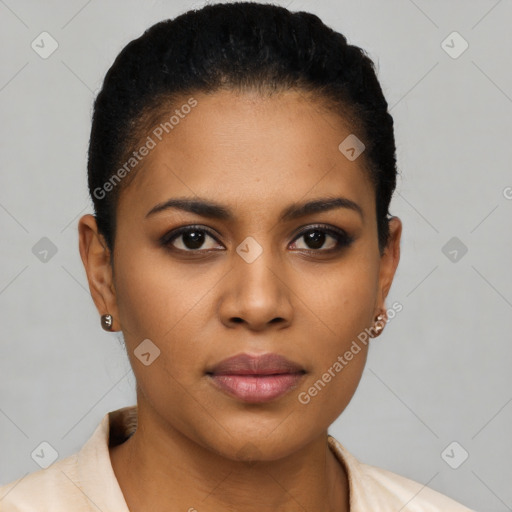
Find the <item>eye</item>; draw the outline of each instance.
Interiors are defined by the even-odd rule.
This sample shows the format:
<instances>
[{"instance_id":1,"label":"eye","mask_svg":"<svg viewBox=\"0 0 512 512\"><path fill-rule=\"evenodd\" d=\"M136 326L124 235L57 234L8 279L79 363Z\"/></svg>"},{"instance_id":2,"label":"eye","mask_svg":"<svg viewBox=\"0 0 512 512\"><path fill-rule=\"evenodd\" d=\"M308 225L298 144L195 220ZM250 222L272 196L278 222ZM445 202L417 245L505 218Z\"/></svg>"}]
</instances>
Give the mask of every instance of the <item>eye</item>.
<instances>
[{"instance_id":1,"label":"eye","mask_svg":"<svg viewBox=\"0 0 512 512\"><path fill-rule=\"evenodd\" d=\"M331 252L336 251L348 246L353 242L353 238L344 231L336 228L319 225L315 225L306 230L304 230L295 238L294 243L301 238L305 240L306 247L294 247L297 249L307 250L317 252Z\"/></svg>"},{"instance_id":2,"label":"eye","mask_svg":"<svg viewBox=\"0 0 512 512\"><path fill-rule=\"evenodd\" d=\"M161 242L162 245L179 251L192 252L198 252L200 249L206 251L211 250L215 250L215 244L210 243L205 246L205 242L208 238L218 243L217 239L211 234L209 230L199 226L192 225L179 228L163 236ZM178 243L174 243L176 240Z\"/></svg>"},{"instance_id":3,"label":"eye","mask_svg":"<svg viewBox=\"0 0 512 512\"><path fill-rule=\"evenodd\" d=\"M343 230L322 225L314 225L299 233L294 240L292 249L311 251L314 252L334 252L350 245L354 239ZM197 253L218 250L219 243L216 237L206 228L196 225L190 225L179 228L168 233L162 237L160 241L161 245L172 250L193 253ZM297 246L297 240L303 238L306 246L304 247Z\"/></svg>"}]
</instances>

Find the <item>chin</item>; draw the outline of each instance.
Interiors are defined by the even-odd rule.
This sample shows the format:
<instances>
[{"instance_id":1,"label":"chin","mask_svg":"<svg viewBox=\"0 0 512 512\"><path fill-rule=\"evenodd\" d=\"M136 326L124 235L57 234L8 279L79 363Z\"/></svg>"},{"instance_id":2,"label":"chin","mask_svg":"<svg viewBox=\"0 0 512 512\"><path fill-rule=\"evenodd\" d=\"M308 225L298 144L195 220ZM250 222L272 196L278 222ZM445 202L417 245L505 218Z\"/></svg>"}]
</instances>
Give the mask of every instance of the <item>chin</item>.
<instances>
[{"instance_id":1,"label":"chin","mask_svg":"<svg viewBox=\"0 0 512 512\"><path fill-rule=\"evenodd\" d=\"M248 420L231 423L229 428L218 437L212 437L215 433L211 431L202 434L198 433L201 438L199 444L225 458L234 461L274 461L290 456L318 437L321 433L319 428L308 429L305 424L295 425L295 429L281 421L267 422L264 426L259 426L253 421Z\"/></svg>"}]
</instances>

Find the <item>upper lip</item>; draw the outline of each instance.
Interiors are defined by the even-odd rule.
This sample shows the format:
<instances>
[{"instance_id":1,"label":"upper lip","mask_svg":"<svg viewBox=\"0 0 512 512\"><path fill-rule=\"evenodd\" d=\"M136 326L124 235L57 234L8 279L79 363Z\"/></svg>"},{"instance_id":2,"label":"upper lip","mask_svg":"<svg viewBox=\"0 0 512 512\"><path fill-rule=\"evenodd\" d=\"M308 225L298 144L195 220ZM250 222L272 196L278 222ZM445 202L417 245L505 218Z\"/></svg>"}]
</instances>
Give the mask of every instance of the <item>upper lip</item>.
<instances>
[{"instance_id":1,"label":"upper lip","mask_svg":"<svg viewBox=\"0 0 512 512\"><path fill-rule=\"evenodd\" d=\"M223 360L206 373L220 375L267 375L293 373L305 373L305 370L298 364L278 354L273 353L269 353L261 355L252 355L244 353Z\"/></svg>"}]
</instances>

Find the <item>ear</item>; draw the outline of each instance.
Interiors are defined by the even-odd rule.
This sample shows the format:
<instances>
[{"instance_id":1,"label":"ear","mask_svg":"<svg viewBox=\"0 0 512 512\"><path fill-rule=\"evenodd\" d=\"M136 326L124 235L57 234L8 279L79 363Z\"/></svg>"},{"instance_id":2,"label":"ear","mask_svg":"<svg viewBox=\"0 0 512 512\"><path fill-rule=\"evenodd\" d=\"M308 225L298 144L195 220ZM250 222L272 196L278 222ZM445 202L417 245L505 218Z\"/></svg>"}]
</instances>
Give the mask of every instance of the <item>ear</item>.
<instances>
[{"instance_id":1,"label":"ear","mask_svg":"<svg viewBox=\"0 0 512 512\"><path fill-rule=\"evenodd\" d=\"M400 257L400 244L402 229L402 222L398 217L394 216L389 220L390 235L388 243L381 257L379 276L379 288L376 307L377 311L386 311L385 301L391 286Z\"/></svg>"},{"instance_id":2,"label":"ear","mask_svg":"<svg viewBox=\"0 0 512 512\"><path fill-rule=\"evenodd\" d=\"M110 261L110 252L104 238L98 231L96 220L93 215L88 214L81 217L78 224L79 242L79 249L81 257L86 273L92 298L100 315L107 313L111 314L113 317L112 331L120 330L119 319L113 277L113 270Z\"/></svg>"}]
</instances>

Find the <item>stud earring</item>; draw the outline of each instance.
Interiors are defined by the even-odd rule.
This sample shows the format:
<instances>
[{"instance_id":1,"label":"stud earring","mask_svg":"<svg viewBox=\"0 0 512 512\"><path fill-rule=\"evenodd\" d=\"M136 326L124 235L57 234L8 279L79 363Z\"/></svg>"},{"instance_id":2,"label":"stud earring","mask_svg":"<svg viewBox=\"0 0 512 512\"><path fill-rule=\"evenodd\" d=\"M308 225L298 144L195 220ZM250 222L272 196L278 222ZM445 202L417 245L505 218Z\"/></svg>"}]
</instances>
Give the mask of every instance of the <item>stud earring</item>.
<instances>
[{"instance_id":1,"label":"stud earring","mask_svg":"<svg viewBox=\"0 0 512 512\"><path fill-rule=\"evenodd\" d=\"M374 327L370 328L372 329L370 330L374 332L370 334L370 338L375 338L379 336L382 332L384 330L385 322L382 321L386 318L384 314L379 314L375 319Z\"/></svg>"},{"instance_id":2,"label":"stud earring","mask_svg":"<svg viewBox=\"0 0 512 512\"><path fill-rule=\"evenodd\" d=\"M103 314L101 317L101 325L104 330L108 331L112 331L113 319L112 315L108 314Z\"/></svg>"}]
</instances>

